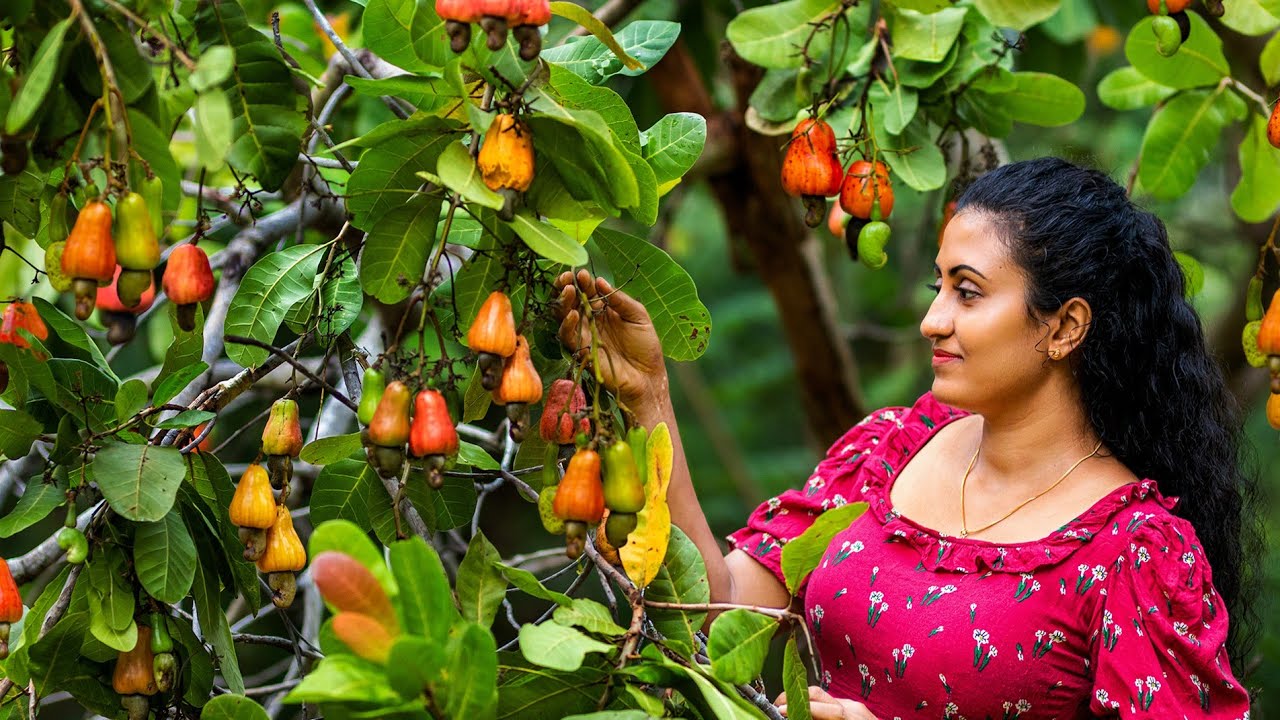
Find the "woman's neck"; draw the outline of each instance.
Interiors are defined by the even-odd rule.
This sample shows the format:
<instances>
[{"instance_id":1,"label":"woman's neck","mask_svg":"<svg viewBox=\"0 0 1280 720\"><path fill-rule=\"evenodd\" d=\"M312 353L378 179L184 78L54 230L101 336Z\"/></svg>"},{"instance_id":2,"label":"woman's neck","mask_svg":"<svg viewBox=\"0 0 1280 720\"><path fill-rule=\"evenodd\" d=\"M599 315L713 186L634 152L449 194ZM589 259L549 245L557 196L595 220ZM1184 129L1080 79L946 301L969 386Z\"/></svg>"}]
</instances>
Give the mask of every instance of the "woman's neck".
<instances>
[{"instance_id":1,"label":"woman's neck","mask_svg":"<svg viewBox=\"0 0 1280 720\"><path fill-rule=\"evenodd\" d=\"M1012 488L1039 479L1037 473L1027 473L1031 469L1061 465L1064 469L1094 449L1099 439L1088 425L1078 396L1046 385L1029 397L1009 398L1002 405L981 409L982 421L974 441L968 445L967 452L972 453L981 442L980 456L973 470L974 478L990 489Z\"/></svg>"}]
</instances>

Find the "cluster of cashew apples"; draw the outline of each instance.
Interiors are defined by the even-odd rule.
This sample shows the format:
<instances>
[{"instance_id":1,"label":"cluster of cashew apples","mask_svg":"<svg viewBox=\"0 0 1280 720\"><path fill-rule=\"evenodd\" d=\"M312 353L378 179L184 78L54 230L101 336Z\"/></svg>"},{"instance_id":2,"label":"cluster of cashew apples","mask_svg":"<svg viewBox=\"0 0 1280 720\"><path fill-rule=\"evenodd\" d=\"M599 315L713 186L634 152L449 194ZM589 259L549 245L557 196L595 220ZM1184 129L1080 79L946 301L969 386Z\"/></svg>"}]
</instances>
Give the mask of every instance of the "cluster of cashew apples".
<instances>
[{"instance_id":1,"label":"cluster of cashew apples","mask_svg":"<svg viewBox=\"0 0 1280 720\"><path fill-rule=\"evenodd\" d=\"M533 363L527 338L517 332L510 298L502 290L494 290L485 300L468 330L466 344L477 355L482 387L490 392L494 403L505 406L507 416L510 421L509 430L512 439L519 443L524 438L529 406L543 398L542 380Z\"/></svg>"},{"instance_id":2,"label":"cluster of cashew apples","mask_svg":"<svg viewBox=\"0 0 1280 720\"><path fill-rule=\"evenodd\" d=\"M15 300L9 303L0 319L0 344L10 344L22 350L30 350L30 343L20 331L25 331L42 342L48 338L48 329L33 304L20 300ZM7 365L0 359L0 393L4 392L9 382L9 371Z\"/></svg>"},{"instance_id":3,"label":"cluster of cashew apples","mask_svg":"<svg viewBox=\"0 0 1280 720\"><path fill-rule=\"evenodd\" d=\"M292 476L292 459L298 456L303 445L297 402L286 398L274 402L262 438L262 454L267 455L267 469L257 462L250 465L240 478L229 508L230 521L239 528L246 561L255 561L259 571L266 574L274 605L285 609L292 604L296 590L296 574L306 566L306 552L295 530L287 504Z\"/></svg>"},{"instance_id":4,"label":"cluster of cashew apples","mask_svg":"<svg viewBox=\"0 0 1280 720\"><path fill-rule=\"evenodd\" d=\"M451 48L454 53L464 53L471 40L471 24L478 24L487 35L486 43L488 48L495 51L501 49L506 43L509 28L520 45L519 54L524 61L531 61L541 53L540 27L550 22L551 13L549 0L435 0L436 13L446 22L446 31L450 38Z\"/></svg>"},{"instance_id":5,"label":"cluster of cashew apples","mask_svg":"<svg viewBox=\"0 0 1280 720\"><path fill-rule=\"evenodd\" d=\"M384 478L399 478L405 468L406 450L409 458L421 461L426 467L428 485L438 489L443 485L444 471L459 449L459 438L444 395L438 389L424 388L415 395L405 383L398 379L386 384L383 372L371 367L365 371L361 399L357 414L362 427L362 438L370 465Z\"/></svg>"},{"instance_id":6,"label":"cluster of cashew apples","mask_svg":"<svg viewBox=\"0 0 1280 720\"><path fill-rule=\"evenodd\" d=\"M843 231L852 255L874 270L883 267L888 260L884 250L890 237L890 228L886 222L894 206L894 194L888 167L881 161L856 160L845 170L837 151L836 135L830 125L823 120L810 118L800 122L793 131L784 157L782 169L782 186L789 195L801 197L806 207L805 222L812 228L821 224L826 208L826 198L839 196L839 205L851 218Z\"/></svg>"},{"instance_id":7,"label":"cluster of cashew apples","mask_svg":"<svg viewBox=\"0 0 1280 720\"><path fill-rule=\"evenodd\" d=\"M1266 415L1271 427L1280 431L1280 289L1273 297L1257 328L1257 348L1265 358L1266 366L1270 373L1270 393L1266 407ZM1258 303L1250 302L1246 312L1251 316L1259 314L1261 309ZM1255 277L1254 283L1260 287L1261 281ZM1252 321L1258 321L1257 317L1247 317Z\"/></svg>"}]
</instances>

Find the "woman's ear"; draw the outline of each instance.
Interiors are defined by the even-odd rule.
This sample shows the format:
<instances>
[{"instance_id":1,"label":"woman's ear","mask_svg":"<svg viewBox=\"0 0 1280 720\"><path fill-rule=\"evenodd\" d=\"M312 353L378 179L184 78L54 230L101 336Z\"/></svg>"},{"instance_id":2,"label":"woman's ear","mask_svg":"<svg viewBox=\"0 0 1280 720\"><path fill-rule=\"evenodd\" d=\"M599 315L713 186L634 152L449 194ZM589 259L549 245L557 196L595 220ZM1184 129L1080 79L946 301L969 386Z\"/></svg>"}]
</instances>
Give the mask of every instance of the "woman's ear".
<instances>
[{"instance_id":1,"label":"woman's ear","mask_svg":"<svg viewBox=\"0 0 1280 720\"><path fill-rule=\"evenodd\" d=\"M1057 313L1057 323L1049 338L1049 348L1051 355L1053 350L1058 350L1061 357L1065 357L1075 350L1083 341L1087 334L1092 318L1092 310L1087 301L1079 297L1073 297L1064 303Z\"/></svg>"}]
</instances>

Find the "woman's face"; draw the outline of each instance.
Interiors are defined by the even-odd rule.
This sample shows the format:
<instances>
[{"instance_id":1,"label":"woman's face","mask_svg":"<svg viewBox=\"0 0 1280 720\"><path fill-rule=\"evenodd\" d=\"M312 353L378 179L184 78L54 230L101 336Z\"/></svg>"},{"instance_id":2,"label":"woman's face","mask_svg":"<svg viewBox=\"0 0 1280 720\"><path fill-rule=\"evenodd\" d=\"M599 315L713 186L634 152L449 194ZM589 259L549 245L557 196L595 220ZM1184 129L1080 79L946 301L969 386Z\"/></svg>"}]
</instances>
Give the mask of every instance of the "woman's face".
<instances>
[{"instance_id":1,"label":"woman's face","mask_svg":"<svg viewBox=\"0 0 1280 720\"><path fill-rule=\"evenodd\" d=\"M959 213L947 224L934 269L937 296L920 324L921 334L933 344L934 393L939 401L975 412L987 412L1033 390L1047 374L1044 340L1048 328L1028 318L1026 279L998 237L987 213L969 211Z\"/></svg>"}]
</instances>

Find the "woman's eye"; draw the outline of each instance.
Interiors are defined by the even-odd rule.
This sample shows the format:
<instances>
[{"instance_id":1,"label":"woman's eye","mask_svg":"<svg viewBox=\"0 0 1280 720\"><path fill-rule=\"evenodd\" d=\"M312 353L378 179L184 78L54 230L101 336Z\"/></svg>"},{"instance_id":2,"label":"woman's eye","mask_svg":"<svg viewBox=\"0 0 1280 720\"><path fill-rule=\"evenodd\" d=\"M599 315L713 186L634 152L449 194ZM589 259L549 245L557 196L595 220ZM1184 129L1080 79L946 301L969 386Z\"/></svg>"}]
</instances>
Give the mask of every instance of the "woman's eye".
<instances>
[{"instance_id":1,"label":"woman's eye","mask_svg":"<svg viewBox=\"0 0 1280 720\"><path fill-rule=\"evenodd\" d=\"M974 291L962 288L957 288L957 292L960 296L962 300L970 300L977 297L978 293Z\"/></svg>"},{"instance_id":2,"label":"woman's eye","mask_svg":"<svg viewBox=\"0 0 1280 720\"><path fill-rule=\"evenodd\" d=\"M940 292L941 286L940 284L929 283L925 283L925 287L930 290L936 294Z\"/></svg>"}]
</instances>

